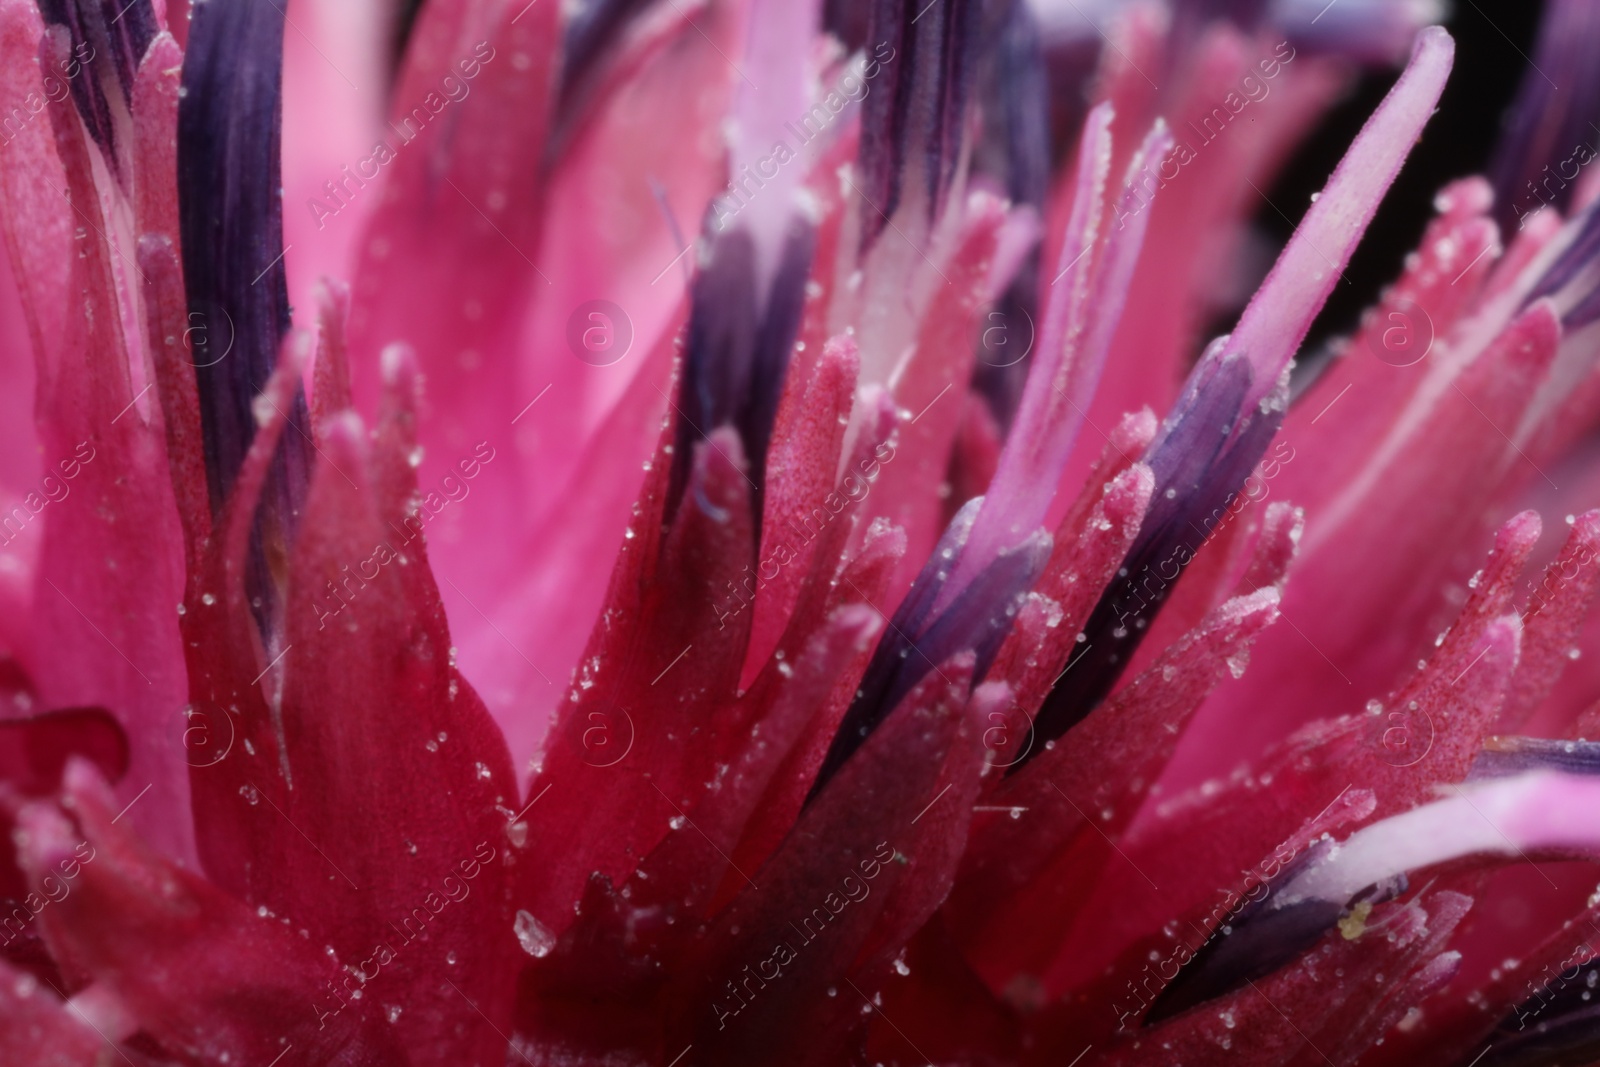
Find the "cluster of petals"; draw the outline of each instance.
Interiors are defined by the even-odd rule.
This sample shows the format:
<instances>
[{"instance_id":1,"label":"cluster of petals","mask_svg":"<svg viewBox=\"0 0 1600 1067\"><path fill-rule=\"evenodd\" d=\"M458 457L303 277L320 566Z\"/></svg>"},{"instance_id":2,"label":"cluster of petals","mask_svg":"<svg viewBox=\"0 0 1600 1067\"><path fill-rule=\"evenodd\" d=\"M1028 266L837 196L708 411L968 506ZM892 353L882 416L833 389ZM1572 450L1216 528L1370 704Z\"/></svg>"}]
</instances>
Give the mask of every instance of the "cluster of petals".
<instances>
[{"instance_id":1,"label":"cluster of petals","mask_svg":"<svg viewBox=\"0 0 1600 1067\"><path fill-rule=\"evenodd\" d=\"M345 2L0 0L0 802L0 1066L679 1067L738 1065L1334 1064L1529 1067L1600 1060L1600 739L1600 340L1600 181L1574 161L1600 22L1585 0L1553 0L1494 170L1441 189L1420 243L1350 336L1311 350L1306 338L1453 78L1454 44L1431 1L955 0L450 0ZM1360 75L1395 68L1398 76L1265 274L1249 266L1263 190Z\"/></svg>"}]
</instances>

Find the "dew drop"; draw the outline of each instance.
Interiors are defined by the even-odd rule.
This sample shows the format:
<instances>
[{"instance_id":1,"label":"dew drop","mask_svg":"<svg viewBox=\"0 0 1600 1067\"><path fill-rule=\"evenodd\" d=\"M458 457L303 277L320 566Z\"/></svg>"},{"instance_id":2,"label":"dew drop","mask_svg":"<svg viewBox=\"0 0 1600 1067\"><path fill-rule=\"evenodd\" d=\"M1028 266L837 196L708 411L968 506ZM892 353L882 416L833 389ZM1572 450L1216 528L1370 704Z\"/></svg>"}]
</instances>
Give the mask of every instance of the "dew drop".
<instances>
[{"instance_id":1,"label":"dew drop","mask_svg":"<svg viewBox=\"0 0 1600 1067\"><path fill-rule=\"evenodd\" d=\"M202 603L208 606L214 605L216 601L215 597L210 593L206 593L201 596Z\"/></svg>"},{"instance_id":2,"label":"dew drop","mask_svg":"<svg viewBox=\"0 0 1600 1067\"><path fill-rule=\"evenodd\" d=\"M548 955L554 944L554 937L547 931L529 911L519 909L516 915L514 926L515 932L520 945L527 954L535 958L543 958Z\"/></svg>"},{"instance_id":3,"label":"dew drop","mask_svg":"<svg viewBox=\"0 0 1600 1067\"><path fill-rule=\"evenodd\" d=\"M239 788L239 794L243 797L253 806L258 804L260 798L258 790L253 786L249 784L245 784Z\"/></svg>"},{"instance_id":4,"label":"dew drop","mask_svg":"<svg viewBox=\"0 0 1600 1067\"><path fill-rule=\"evenodd\" d=\"M1236 678L1245 678L1245 671L1250 665L1250 653L1246 651L1239 651L1226 658L1228 672Z\"/></svg>"}]
</instances>

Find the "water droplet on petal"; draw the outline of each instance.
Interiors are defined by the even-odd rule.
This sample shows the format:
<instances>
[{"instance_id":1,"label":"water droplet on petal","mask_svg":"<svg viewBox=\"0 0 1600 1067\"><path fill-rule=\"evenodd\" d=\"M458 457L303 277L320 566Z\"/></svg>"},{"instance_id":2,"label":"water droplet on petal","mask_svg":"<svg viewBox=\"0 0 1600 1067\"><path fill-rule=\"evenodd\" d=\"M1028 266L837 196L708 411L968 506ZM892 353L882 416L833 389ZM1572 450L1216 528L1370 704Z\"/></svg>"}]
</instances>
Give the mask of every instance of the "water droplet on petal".
<instances>
[{"instance_id":1,"label":"water droplet on petal","mask_svg":"<svg viewBox=\"0 0 1600 1067\"><path fill-rule=\"evenodd\" d=\"M514 927L518 941L525 952L535 958L542 958L548 955L554 944L554 938L529 911L519 909L516 915Z\"/></svg>"}]
</instances>

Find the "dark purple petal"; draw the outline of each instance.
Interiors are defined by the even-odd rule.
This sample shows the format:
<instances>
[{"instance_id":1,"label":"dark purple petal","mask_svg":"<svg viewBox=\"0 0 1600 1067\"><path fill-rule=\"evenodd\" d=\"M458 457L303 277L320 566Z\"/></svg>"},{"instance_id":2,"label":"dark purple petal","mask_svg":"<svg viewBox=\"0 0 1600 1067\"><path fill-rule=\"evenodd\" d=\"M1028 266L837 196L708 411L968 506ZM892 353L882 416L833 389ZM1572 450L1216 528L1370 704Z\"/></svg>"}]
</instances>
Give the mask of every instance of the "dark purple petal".
<instances>
[{"instance_id":1,"label":"dark purple petal","mask_svg":"<svg viewBox=\"0 0 1600 1067\"><path fill-rule=\"evenodd\" d=\"M195 9L184 66L178 114L178 191L184 274L211 503L217 513L231 492L258 425L251 406L271 375L290 321L282 232L280 154L283 11L278 5L247 0L209 0ZM287 417L296 432L285 433L266 486L252 546L250 596L264 600L263 619L276 602L264 557L281 556L309 478L305 435L308 422L303 392L298 390Z\"/></svg>"},{"instance_id":2,"label":"dark purple petal","mask_svg":"<svg viewBox=\"0 0 1600 1067\"><path fill-rule=\"evenodd\" d=\"M984 125L985 140L978 148L975 166L1000 178L1012 202L1042 208L1046 199L1051 169L1050 88L1037 20L1027 2L1012 0L997 31L991 57L985 65L981 95L985 115L993 116ZM1030 364L1025 358L999 365L980 353L974 377L974 387L986 397L1000 427L1008 430L1020 400ZM1010 287L1003 294L990 321L1016 328L1016 336L1032 336L1024 324L1039 321L1038 272L1040 250L1036 246L1026 257Z\"/></svg>"},{"instance_id":3,"label":"dark purple petal","mask_svg":"<svg viewBox=\"0 0 1600 1067\"><path fill-rule=\"evenodd\" d=\"M256 429L250 403L265 387L290 321L281 221L280 143L283 15L279 6L243 0L210 0L195 9L183 72L178 135L178 182L184 272L192 327L193 360L196 365L213 508L225 501Z\"/></svg>"},{"instance_id":4,"label":"dark purple petal","mask_svg":"<svg viewBox=\"0 0 1600 1067\"><path fill-rule=\"evenodd\" d=\"M1359 891L1350 900L1330 900L1310 897L1282 900L1281 891L1299 873L1319 863L1334 847L1324 838L1281 873L1260 897L1250 898L1221 924L1155 1000L1144 1024L1152 1025L1277 971L1318 941L1359 904L1375 905L1395 898L1408 888L1405 875Z\"/></svg>"},{"instance_id":5,"label":"dark purple petal","mask_svg":"<svg viewBox=\"0 0 1600 1067\"><path fill-rule=\"evenodd\" d=\"M1551 770L1584 775L1600 775L1600 742L1518 737L1492 737L1475 759L1468 774L1468 780L1477 780L1510 777L1536 770Z\"/></svg>"},{"instance_id":6,"label":"dark purple petal","mask_svg":"<svg viewBox=\"0 0 1600 1067\"><path fill-rule=\"evenodd\" d=\"M633 18L649 5L647 0L587 0L576 6L576 11L568 19L564 35L560 95L564 106L597 65L605 49L615 41Z\"/></svg>"},{"instance_id":7,"label":"dark purple petal","mask_svg":"<svg viewBox=\"0 0 1600 1067\"><path fill-rule=\"evenodd\" d=\"M858 0L823 0L823 24L825 29L836 37L851 51L861 49L866 42L870 6Z\"/></svg>"},{"instance_id":8,"label":"dark purple petal","mask_svg":"<svg viewBox=\"0 0 1600 1067\"><path fill-rule=\"evenodd\" d=\"M938 211L957 166L975 61L983 5L975 0L944 0L930 5L924 0L874 0L867 35L869 62L881 62L880 84L863 101L860 161L863 176L862 243L863 250L874 241L907 193L906 182L922 181L931 219Z\"/></svg>"},{"instance_id":9,"label":"dark purple petal","mask_svg":"<svg viewBox=\"0 0 1600 1067\"><path fill-rule=\"evenodd\" d=\"M1553 1067L1564 1064L1589 1063L1600 1057L1600 999L1595 996L1600 984L1600 958L1592 958L1582 963L1563 967L1546 986L1507 1015L1487 1038L1490 1047L1478 1062L1479 1067Z\"/></svg>"},{"instance_id":10,"label":"dark purple petal","mask_svg":"<svg viewBox=\"0 0 1600 1067\"><path fill-rule=\"evenodd\" d=\"M106 95L109 87L105 74L114 74L122 98L116 111L125 111L130 106L136 70L158 28L150 0L119 3L115 0L37 0L45 23L66 27L71 37L72 60L83 66L75 76L67 71L54 72L70 85L75 104L91 136L100 145L114 171L119 169L118 140L113 124L114 111Z\"/></svg>"},{"instance_id":11,"label":"dark purple petal","mask_svg":"<svg viewBox=\"0 0 1600 1067\"><path fill-rule=\"evenodd\" d=\"M974 680L981 681L1010 628L1019 607L1050 556L1051 538L1041 530L1015 549L1003 552L968 585L944 611L930 621L926 617L953 567L949 553L959 553L967 526L959 515L939 544L882 638L835 736L811 791L814 798L897 705L936 665L967 649L976 652Z\"/></svg>"},{"instance_id":12,"label":"dark purple petal","mask_svg":"<svg viewBox=\"0 0 1600 1067\"><path fill-rule=\"evenodd\" d=\"M758 292L757 246L749 231L739 226L712 238L710 260L696 276L693 286L684 379L679 407L672 487L668 497L668 515L674 511L684 489L694 445L722 426L731 425L738 431L750 465L750 478L759 491L754 503L758 534L761 512L759 488L764 482L765 462L789 358L799 326L815 243L814 226L793 216L769 292Z\"/></svg>"},{"instance_id":13,"label":"dark purple petal","mask_svg":"<svg viewBox=\"0 0 1600 1067\"><path fill-rule=\"evenodd\" d=\"M1040 743L1060 737L1092 710L1114 686L1179 577L1212 532L1278 430L1284 414L1282 402L1271 401L1240 411L1253 386L1253 374L1247 357L1227 350L1225 340L1215 344L1191 377L1191 383L1146 457L1156 476L1155 492L1137 541L1084 627L1084 648L1044 702L1034 723Z\"/></svg>"}]
</instances>

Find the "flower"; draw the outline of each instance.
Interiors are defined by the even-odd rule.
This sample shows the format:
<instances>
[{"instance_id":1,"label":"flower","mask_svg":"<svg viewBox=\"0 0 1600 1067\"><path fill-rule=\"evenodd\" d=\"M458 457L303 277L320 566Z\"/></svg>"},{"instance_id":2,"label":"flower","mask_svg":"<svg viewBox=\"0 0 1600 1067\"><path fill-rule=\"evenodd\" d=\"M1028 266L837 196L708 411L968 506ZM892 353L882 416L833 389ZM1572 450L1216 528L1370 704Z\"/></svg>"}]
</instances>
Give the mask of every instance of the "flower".
<instances>
[{"instance_id":1,"label":"flower","mask_svg":"<svg viewBox=\"0 0 1600 1067\"><path fill-rule=\"evenodd\" d=\"M1553 0L1491 176L1447 185L1415 254L1349 338L1307 350L1312 326L1441 100L1456 51L1433 3L1074 3L960 0L433 3L373 6L0 0L0 210L8 256L6 371L14 383L5 434L0 735L0 1062L23 1064L524 1064L1559 1063L1593 1058L1600 902L1587 888L1600 848L1590 606L1600 585L1600 510L1592 510L1600 219L1586 128L1593 15L1583 0ZM1405 66L1252 294L1241 237L1262 190L1362 66ZM1200 331L1233 292L1244 306L1230 332L1205 344Z\"/></svg>"}]
</instances>

